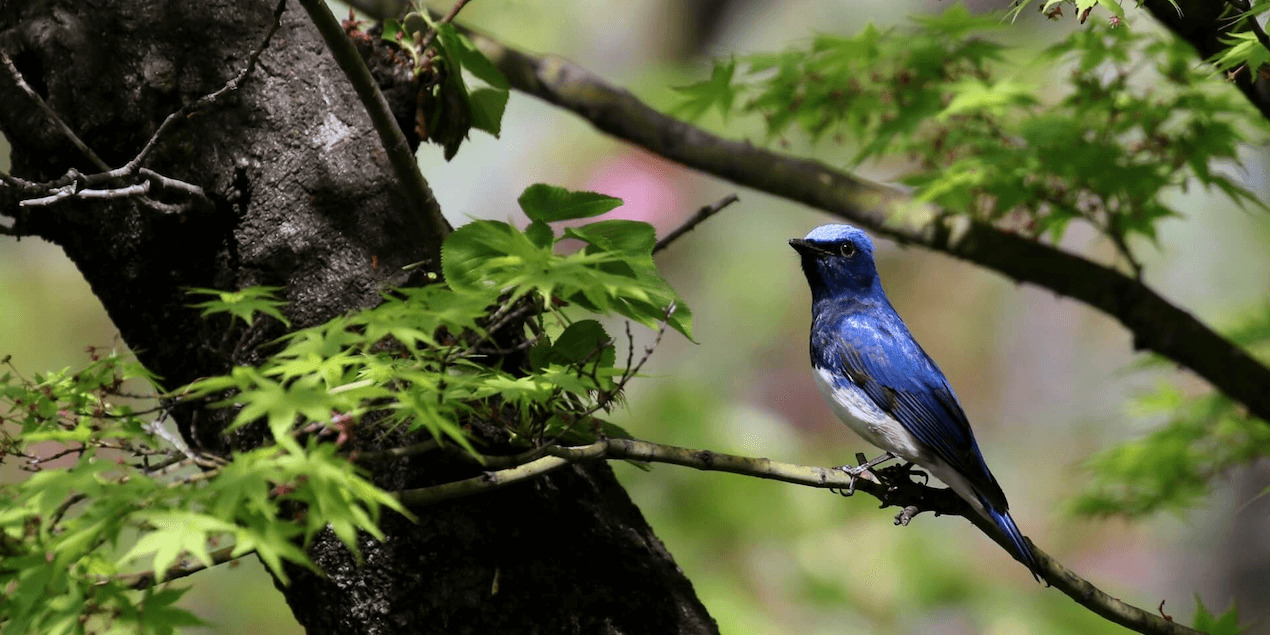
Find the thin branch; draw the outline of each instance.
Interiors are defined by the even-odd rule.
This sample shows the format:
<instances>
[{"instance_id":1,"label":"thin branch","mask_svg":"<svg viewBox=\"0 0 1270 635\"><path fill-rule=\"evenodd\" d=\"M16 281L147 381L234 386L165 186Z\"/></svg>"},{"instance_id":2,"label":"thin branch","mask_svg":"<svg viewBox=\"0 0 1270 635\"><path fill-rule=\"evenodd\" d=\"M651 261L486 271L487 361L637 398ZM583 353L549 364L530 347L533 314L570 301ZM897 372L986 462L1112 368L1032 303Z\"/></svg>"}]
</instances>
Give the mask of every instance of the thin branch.
<instances>
[{"instance_id":1,"label":"thin branch","mask_svg":"<svg viewBox=\"0 0 1270 635\"><path fill-rule=\"evenodd\" d=\"M439 254L441 241L452 231L418 166L414 153L365 63L337 19L332 13L324 0L299 0L322 36L334 58L352 85L379 136L394 172L403 190L403 195L427 228L429 237L435 242L427 247L430 254Z\"/></svg>"},{"instance_id":2,"label":"thin branch","mask_svg":"<svg viewBox=\"0 0 1270 635\"><path fill-rule=\"evenodd\" d=\"M437 26L450 23L458 14L471 0L458 0L452 7L450 11L446 14L437 22ZM436 38L438 33L438 29L434 28L425 35L419 46L420 51L426 50Z\"/></svg>"},{"instance_id":3,"label":"thin branch","mask_svg":"<svg viewBox=\"0 0 1270 635\"><path fill-rule=\"evenodd\" d=\"M47 206L61 201L76 199L108 199L144 197L153 186L179 191L206 201L206 193L198 186L165 176L141 166L163 136L175 125L211 105L224 95L237 90L250 74L280 26L280 20L287 0L279 0L273 15L273 21L260 45L249 53L247 63L238 73L217 90L207 94L168 115L137 154L126 165L113 169L92 151L69 127L26 83L7 55L0 51L0 60L11 77L45 115L101 172L86 176L72 168L62 178L46 183L34 183L5 175L4 183L28 194L45 194L19 201L21 207ZM145 182L107 188L94 188L93 186L117 182L141 174ZM149 200L148 206L165 211L177 211L181 208Z\"/></svg>"},{"instance_id":4,"label":"thin branch","mask_svg":"<svg viewBox=\"0 0 1270 635\"><path fill-rule=\"evenodd\" d=\"M162 582L167 582L192 575L208 568L236 560L256 552L253 548L235 556L234 551L237 545L230 545L213 551L209 553L210 564L204 564L200 562L189 564L177 564L167 569L164 573ZM159 583L155 570L117 576L114 580L121 582L135 590L143 590L154 586Z\"/></svg>"},{"instance_id":5,"label":"thin branch","mask_svg":"<svg viewBox=\"0 0 1270 635\"><path fill-rule=\"evenodd\" d=\"M399 459L433 452L441 447L437 441L431 440L407 446L376 451L363 452L354 450L350 455L350 460L358 463L375 462L393 459Z\"/></svg>"},{"instance_id":6,"label":"thin branch","mask_svg":"<svg viewBox=\"0 0 1270 635\"><path fill-rule=\"evenodd\" d=\"M205 192L201 187L184 181L167 177L147 168L140 168L137 173L144 177L151 183L158 187L164 189L180 191L197 198L207 199Z\"/></svg>"},{"instance_id":7,"label":"thin branch","mask_svg":"<svg viewBox=\"0 0 1270 635\"><path fill-rule=\"evenodd\" d=\"M690 218L684 223L661 238L654 247L653 252L655 254L669 246L674 241L729 205L739 200L737 194L733 193L716 202L701 208Z\"/></svg>"},{"instance_id":8,"label":"thin branch","mask_svg":"<svg viewBox=\"0 0 1270 635\"><path fill-rule=\"evenodd\" d=\"M43 114L48 121L57 127L66 139L73 145L96 167L101 170L110 170L109 165L81 140L78 136L27 83L8 55L0 50L0 62L17 86L26 94L28 98Z\"/></svg>"},{"instance_id":9,"label":"thin branch","mask_svg":"<svg viewBox=\"0 0 1270 635\"><path fill-rule=\"evenodd\" d=\"M127 164L119 169L126 175L135 174L144 160L156 145L158 140L173 126L216 102L223 95L236 91L251 73L263 53L268 47L274 35L280 28L282 15L286 5L286 0L279 0L273 13L273 20L260 45L249 53L246 64L242 70L217 90L201 97L171 114L164 120L139 153Z\"/></svg>"},{"instance_id":10,"label":"thin branch","mask_svg":"<svg viewBox=\"0 0 1270 635\"><path fill-rule=\"evenodd\" d=\"M602 131L690 167L745 186L820 209L905 244L916 244L955 256L1023 282L1031 283L1083 302L1118 319L1133 334L1135 349L1151 350L1195 371L1223 393L1245 404L1255 416L1270 422L1270 370L1249 354L1141 282L1114 269L1048 245L946 212L927 208L936 219L921 229L888 224L895 211L922 207L907 192L810 160L786 155L720 137L656 111L633 96L570 62L557 58L532 56L470 31L465 31L511 82L512 87L576 113Z\"/></svg>"},{"instance_id":11,"label":"thin branch","mask_svg":"<svg viewBox=\"0 0 1270 635\"><path fill-rule=\"evenodd\" d=\"M404 490L396 494L399 501L407 507L420 507L498 489L545 474L570 464L569 460L553 456L546 456L517 467L484 473L480 476L464 480L423 488Z\"/></svg>"},{"instance_id":12,"label":"thin branch","mask_svg":"<svg viewBox=\"0 0 1270 635\"><path fill-rule=\"evenodd\" d=\"M147 181L140 184L132 185L109 189L85 189L76 191L71 187L65 188L51 195L43 197L19 201L19 207L30 207L47 206L64 200L79 199L113 199L139 197L149 192L151 183Z\"/></svg>"},{"instance_id":13,"label":"thin branch","mask_svg":"<svg viewBox=\"0 0 1270 635\"><path fill-rule=\"evenodd\" d=\"M171 413L170 408L172 404L162 406L161 414L152 422L142 427L146 432L162 439L168 443L190 461L204 468L216 467L214 463L209 464L208 460L192 450L179 435L174 435L163 425Z\"/></svg>"},{"instance_id":14,"label":"thin branch","mask_svg":"<svg viewBox=\"0 0 1270 635\"><path fill-rule=\"evenodd\" d=\"M87 500L88 496L86 494L78 493L69 496L58 506L50 516L49 527L55 527L60 524L64 516L75 505L82 501Z\"/></svg>"},{"instance_id":15,"label":"thin branch","mask_svg":"<svg viewBox=\"0 0 1270 635\"><path fill-rule=\"evenodd\" d=\"M589 445L574 447L548 446L544 448L548 455L512 468L488 472L478 477L436 486L397 492L398 499L407 507L418 507L498 489L542 475L573 463L595 460L627 460L673 464L708 471L720 471L826 489L864 491L876 497L886 506L903 506L896 524L906 524L919 510L965 517L1010 553L1009 541L993 523L981 517L950 490L935 488L912 481L906 468L899 466L876 471L881 479L867 472L855 480L840 469L797 465L764 458L746 457L665 445L630 439L601 439ZM1197 631L1121 601L1107 594L1066 568L1032 544L1043 579L1083 606L1106 619L1139 632L1155 634L1198 635Z\"/></svg>"}]
</instances>

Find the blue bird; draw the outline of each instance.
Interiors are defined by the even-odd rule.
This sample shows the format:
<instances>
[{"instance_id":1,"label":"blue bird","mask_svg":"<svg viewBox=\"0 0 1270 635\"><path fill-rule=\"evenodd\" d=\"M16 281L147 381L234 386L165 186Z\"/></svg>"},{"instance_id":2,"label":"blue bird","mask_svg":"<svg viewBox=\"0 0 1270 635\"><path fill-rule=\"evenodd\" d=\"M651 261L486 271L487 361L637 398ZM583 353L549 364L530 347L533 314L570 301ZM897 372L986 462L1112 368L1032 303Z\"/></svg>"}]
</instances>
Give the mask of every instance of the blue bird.
<instances>
[{"instance_id":1,"label":"blue bird","mask_svg":"<svg viewBox=\"0 0 1270 635\"><path fill-rule=\"evenodd\" d=\"M817 386L836 416L867 441L885 451L883 455L858 467L842 468L854 476L880 463L897 457L928 470L1003 532L1013 547L1014 555L1040 580L1039 562L1008 512L1006 496L988 468L976 442L966 416L943 373L919 345L886 297L875 266L873 243L864 232L847 224L817 226L805 238L788 241L798 253L812 293L811 357Z\"/></svg>"}]
</instances>

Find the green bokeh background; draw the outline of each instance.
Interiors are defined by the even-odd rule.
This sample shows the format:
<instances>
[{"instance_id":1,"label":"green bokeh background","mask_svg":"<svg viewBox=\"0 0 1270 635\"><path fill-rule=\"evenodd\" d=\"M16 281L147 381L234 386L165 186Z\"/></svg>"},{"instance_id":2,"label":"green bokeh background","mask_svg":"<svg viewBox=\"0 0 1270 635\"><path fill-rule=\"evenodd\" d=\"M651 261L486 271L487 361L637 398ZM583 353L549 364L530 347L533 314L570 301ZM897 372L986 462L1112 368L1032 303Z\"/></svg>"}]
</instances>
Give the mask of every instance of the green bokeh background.
<instances>
[{"instance_id":1,"label":"green bokeh background","mask_svg":"<svg viewBox=\"0 0 1270 635\"><path fill-rule=\"evenodd\" d=\"M1197 592L1215 610L1238 598L1245 615L1270 617L1264 592L1270 546L1255 528L1265 528L1270 502L1255 497L1267 470L1257 466L1221 480L1206 509L1133 523L1072 518L1063 504L1085 481L1078 463L1097 449L1141 433L1153 423L1128 416L1124 400L1164 379L1201 391L1204 385L1183 372L1128 370L1135 360L1130 335L1112 320L1079 304L946 257L879 241L878 260L885 288L918 339L949 376L1024 532L1067 566L1130 604L1156 607L1189 623ZM669 334L613 419L638 437L660 442L807 464L836 465L873 451L833 418L812 385L807 356L809 297L788 240L830 218L770 197L721 183L596 134L584 121L523 95L512 93L500 140L476 133L448 165L437 147L422 147L419 160L446 214L457 226L471 218L521 219L513 202L525 186L541 181L625 198L620 215L652 222L664 233L701 206L735 190L742 200L659 255L659 265L696 313L697 344ZM645 471L617 463L619 476L727 633L1126 633L1031 580L1026 570L962 519L923 516L901 528L867 496L845 499L821 490L663 465ZM783 48L819 32L854 33L867 21L893 25L913 13L943 10L948 3L805 0L797 3L721 2L723 14L706 40L677 0L638 2L482 0L466 7L462 19L518 47L568 57L663 108L674 102L672 87L704 77L710 56ZM1149 285L1209 323L1220 325L1266 296L1270 282L1270 223L1263 213L1236 211L1223 199L1192 191L1181 203L1188 216L1161 224L1159 248L1138 245ZM112 344L116 333L85 282L57 247L32 239L0 242L0 351L26 373L85 362L84 346ZM184 603L212 625L204 633L302 633L258 563L246 562L197 575ZM1027 15L1006 36L1040 43L1080 27L1072 19L1052 24ZM1106 261L1111 249L1084 228L1073 227L1062 246ZM762 140L753 122L713 121L716 131ZM829 146L814 151L827 162L842 165L844 154ZM1249 155L1249 178L1265 172L1264 155ZM1130 11L1132 28L1153 28L1146 16ZM887 179L900 169L880 165L871 176Z\"/></svg>"}]
</instances>

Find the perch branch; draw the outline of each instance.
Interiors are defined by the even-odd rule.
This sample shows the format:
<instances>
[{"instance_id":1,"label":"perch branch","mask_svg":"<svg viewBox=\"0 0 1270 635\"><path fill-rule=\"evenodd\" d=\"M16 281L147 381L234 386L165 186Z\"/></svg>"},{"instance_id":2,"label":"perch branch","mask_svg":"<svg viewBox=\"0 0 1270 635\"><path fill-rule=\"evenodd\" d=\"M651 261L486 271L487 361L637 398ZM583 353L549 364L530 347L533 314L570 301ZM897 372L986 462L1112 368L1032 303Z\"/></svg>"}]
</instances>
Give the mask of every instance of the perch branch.
<instances>
[{"instance_id":1,"label":"perch branch","mask_svg":"<svg viewBox=\"0 0 1270 635\"><path fill-rule=\"evenodd\" d=\"M854 490L867 492L887 506L898 506L903 508L896 522L901 525L921 511L963 516L1010 553L1008 540L994 524L980 517L961 499L949 490L930 487L911 480L904 467L896 466L865 474L855 479L839 469L790 464L765 458L746 457L665 445L630 439L601 439L589 445L573 447L547 446L545 456L511 468L488 472L466 480L398 492L397 498L407 507L418 507L498 489L542 475L570 464L595 460L625 460L673 464L708 471L720 471L825 489L844 490L854 485ZM1044 580L1093 612L1111 621L1141 633L1179 635L1199 635L1197 631L1112 597L1065 567L1033 545Z\"/></svg>"},{"instance_id":2,"label":"perch branch","mask_svg":"<svg viewBox=\"0 0 1270 635\"><path fill-rule=\"evenodd\" d=\"M553 456L545 456L520 466L485 473L479 476L459 481L429 487L405 490L396 493L398 500L407 507L420 507L501 488L545 474L570 464L569 460Z\"/></svg>"}]
</instances>

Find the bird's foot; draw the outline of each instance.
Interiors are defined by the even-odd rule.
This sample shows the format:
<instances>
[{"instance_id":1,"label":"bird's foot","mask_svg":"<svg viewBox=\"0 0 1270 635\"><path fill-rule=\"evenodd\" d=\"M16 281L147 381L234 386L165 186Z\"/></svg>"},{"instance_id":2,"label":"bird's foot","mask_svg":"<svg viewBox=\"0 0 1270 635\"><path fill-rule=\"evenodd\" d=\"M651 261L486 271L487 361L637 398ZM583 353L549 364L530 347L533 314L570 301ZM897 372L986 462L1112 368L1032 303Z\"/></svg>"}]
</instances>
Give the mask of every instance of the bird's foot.
<instances>
[{"instance_id":1,"label":"bird's foot","mask_svg":"<svg viewBox=\"0 0 1270 635\"><path fill-rule=\"evenodd\" d=\"M847 488L845 490L837 488L830 488L831 492L840 494L845 497L853 496L857 479L864 475L867 479L877 481L876 476L871 473L868 469L861 466L843 465L832 468L835 470L841 471L847 474L850 478Z\"/></svg>"},{"instance_id":2,"label":"bird's foot","mask_svg":"<svg viewBox=\"0 0 1270 635\"><path fill-rule=\"evenodd\" d=\"M851 477L846 490L841 490L831 487L830 491L846 496L853 496L856 480L862 477L875 482L880 482L878 478L871 470L874 466L896 457L893 453L887 452L882 455L866 462L864 453L856 453L856 459L859 465L844 465L833 468L842 471Z\"/></svg>"}]
</instances>

